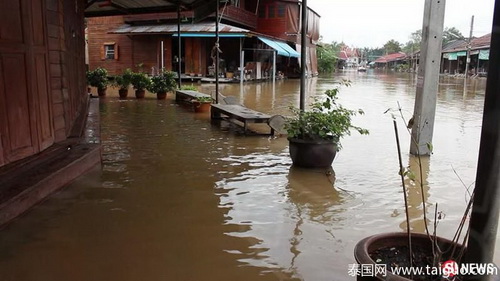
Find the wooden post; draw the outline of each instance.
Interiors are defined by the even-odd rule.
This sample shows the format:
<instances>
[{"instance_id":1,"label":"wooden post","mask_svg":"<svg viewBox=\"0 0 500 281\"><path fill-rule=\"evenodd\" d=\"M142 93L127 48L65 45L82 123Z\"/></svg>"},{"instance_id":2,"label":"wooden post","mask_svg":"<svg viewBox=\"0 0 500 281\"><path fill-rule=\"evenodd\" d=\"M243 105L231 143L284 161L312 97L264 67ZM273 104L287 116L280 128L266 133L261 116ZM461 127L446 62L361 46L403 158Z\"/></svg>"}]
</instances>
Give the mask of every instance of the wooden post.
<instances>
[{"instance_id":1,"label":"wooden post","mask_svg":"<svg viewBox=\"0 0 500 281\"><path fill-rule=\"evenodd\" d=\"M446 0L426 0L425 3L422 33L421 54L420 65L418 70L417 81L416 97L414 109L411 146L410 153L414 155L430 155L430 149L432 142L439 78L440 61L442 42L442 37L444 20L445 4Z\"/></svg>"},{"instance_id":2,"label":"wooden post","mask_svg":"<svg viewBox=\"0 0 500 281\"><path fill-rule=\"evenodd\" d=\"M216 0L216 4L215 19L216 20L215 27L216 42L215 45L216 58L215 65L215 85L215 103L218 104L219 102L219 98L218 100L219 94L219 0Z\"/></svg>"},{"instance_id":3,"label":"wooden post","mask_svg":"<svg viewBox=\"0 0 500 281\"><path fill-rule=\"evenodd\" d=\"M179 89L180 89L182 85L181 82L181 77L182 57L182 53L181 46L182 48L181 41L181 20L180 7L180 3L178 3L177 8L177 23L178 47L178 85Z\"/></svg>"},{"instance_id":4,"label":"wooden post","mask_svg":"<svg viewBox=\"0 0 500 281\"><path fill-rule=\"evenodd\" d=\"M305 107L305 100L306 78L306 66L307 60L306 62L307 54L306 55L307 47L307 40L306 42L307 36L307 0L302 0L301 13L301 72L300 95L300 110L304 111Z\"/></svg>"},{"instance_id":5,"label":"wooden post","mask_svg":"<svg viewBox=\"0 0 500 281\"><path fill-rule=\"evenodd\" d=\"M485 96L480 146L476 178L475 192L472 211L470 221L470 235L467 244L467 250L465 256L465 263L491 263L493 258L499 218L500 189L500 175L498 172L500 168L500 114L497 113L500 111L500 87L499 83L500 71L500 32L498 28L500 25L500 0L496 0L495 4L493 20L493 31L491 37L491 44L489 61L490 65L488 72L486 91ZM465 279L468 280L491 280L487 278L492 276L474 276L474 279Z\"/></svg>"}]
</instances>

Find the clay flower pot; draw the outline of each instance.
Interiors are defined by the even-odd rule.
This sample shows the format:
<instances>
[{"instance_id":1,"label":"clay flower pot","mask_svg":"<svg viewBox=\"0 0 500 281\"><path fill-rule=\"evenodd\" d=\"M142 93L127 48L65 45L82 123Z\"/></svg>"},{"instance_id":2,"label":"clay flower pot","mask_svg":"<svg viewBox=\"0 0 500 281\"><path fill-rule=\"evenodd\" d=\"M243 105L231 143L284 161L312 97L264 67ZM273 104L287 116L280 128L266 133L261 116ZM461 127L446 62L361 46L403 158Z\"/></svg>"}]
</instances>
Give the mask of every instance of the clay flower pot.
<instances>
[{"instance_id":1,"label":"clay flower pot","mask_svg":"<svg viewBox=\"0 0 500 281\"><path fill-rule=\"evenodd\" d=\"M397 251L408 245L408 238L407 233L399 232L387 233L378 234L365 238L356 244L354 251L354 256L359 265L380 265L386 263L398 263L402 261L393 261L389 259L377 262L371 258L377 252ZM432 242L426 234L416 233L412 233L412 245L414 264L419 262L416 260L419 256L431 261L433 260L432 251ZM357 281L387 280L402 281L412 281L405 277L392 274L387 266L386 276L380 273L369 276L357 275ZM436 237L439 248L444 250L453 248L451 246L456 246L454 254L456 257L463 247L445 238ZM443 262L454 259L450 257L452 250L444 253L440 260ZM401 259L408 260L407 253L403 254L401 249Z\"/></svg>"},{"instance_id":2,"label":"clay flower pot","mask_svg":"<svg viewBox=\"0 0 500 281\"><path fill-rule=\"evenodd\" d=\"M158 100L162 100L166 99L167 95L167 93L162 91L163 92L158 92L157 94L157 98Z\"/></svg>"},{"instance_id":3,"label":"clay flower pot","mask_svg":"<svg viewBox=\"0 0 500 281\"><path fill-rule=\"evenodd\" d=\"M119 97L122 99L126 99L128 95L128 89L119 89Z\"/></svg>"},{"instance_id":4,"label":"clay flower pot","mask_svg":"<svg viewBox=\"0 0 500 281\"><path fill-rule=\"evenodd\" d=\"M145 96L145 90L143 89L141 90L137 90L135 91L135 95L137 99L143 99Z\"/></svg>"},{"instance_id":5,"label":"clay flower pot","mask_svg":"<svg viewBox=\"0 0 500 281\"><path fill-rule=\"evenodd\" d=\"M211 111L210 110L210 109L212 102L210 101L203 102L197 101L192 101L194 111L197 113L202 113Z\"/></svg>"},{"instance_id":6,"label":"clay flower pot","mask_svg":"<svg viewBox=\"0 0 500 281\"><path fill-rule=\"evenodd\" d=\"M330 167L335 157L337 151L337 147L336 143L332 141L322 140L306 140L295 138L288 138L289 142L289 151L293 164L293 165L306 168L321 168Z\"/></svg>"},{"instance_id":7,"label":"clay flower pot","mask_svg":"<svg viewBox=\"0 0 500 281\"><path fill-rule=\"evenodd\" d=\"M98 91L98 96L101 97L105 97L106 95L106 90L108 89L104 88L99 88L97 89Z\"/></svg>"}]
</instances>

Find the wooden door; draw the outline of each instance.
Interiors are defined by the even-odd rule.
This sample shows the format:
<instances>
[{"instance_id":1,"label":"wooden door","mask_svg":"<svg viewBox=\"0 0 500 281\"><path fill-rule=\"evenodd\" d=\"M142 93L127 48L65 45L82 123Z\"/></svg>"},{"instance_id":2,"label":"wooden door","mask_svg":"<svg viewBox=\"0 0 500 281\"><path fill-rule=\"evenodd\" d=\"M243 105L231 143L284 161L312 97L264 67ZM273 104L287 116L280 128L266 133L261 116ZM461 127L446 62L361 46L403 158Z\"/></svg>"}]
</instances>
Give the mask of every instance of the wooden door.
<instances>
[{"instance_id":1,"label":"wooden door","mask_svg":"<svg viewBox=\"0 0 500 281\"><path fill-rule=\"evenodd\" d=\"M3 151L0 161L0 165L8 163L34 154L51 145L54 138L51 111L51 102L49 93L45 14L44 1L14 0L0 0L0 16L0 129L1 147Z\"/></svg>"}]
</instances>

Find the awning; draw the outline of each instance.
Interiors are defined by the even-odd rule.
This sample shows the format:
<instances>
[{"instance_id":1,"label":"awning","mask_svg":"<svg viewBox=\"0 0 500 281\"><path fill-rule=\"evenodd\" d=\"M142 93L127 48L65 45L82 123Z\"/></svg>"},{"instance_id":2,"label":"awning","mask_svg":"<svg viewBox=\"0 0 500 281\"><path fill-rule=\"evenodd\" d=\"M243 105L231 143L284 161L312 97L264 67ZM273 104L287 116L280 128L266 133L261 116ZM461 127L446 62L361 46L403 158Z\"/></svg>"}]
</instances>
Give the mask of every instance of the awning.
<instances>
[{"instance_id":1,"label":"awning","mask_svg":"<svg viewBox=\"0 0 500 281\"><path fill-rule=\"evenodd\" d=\"M489 55L490 51L489 49L487 50L480 50L479 55L479 60L489 60Z\"/></svg>"},{"instance_id":2,"label":"awning","mask_svg":"<svg viewBox=\"0 0 500 281\"><path fill-rule=\"evenodd\" d=\"M180 36L183 37L216 37L216 34L214 33L181 33ZM240 34L234 33L236 34L226 33L221 33L220 32L219 37L232 38L237 38L246 37L246 35L244 34ZM173 33L172 35L173 37L177 37L178 35L177 33Z\"/></svg>"},{"instance_id":3,"label":"awning","mask_svg":"<svg viewBox=\"0 0 500 281\"><path fill-rule=\"evenodd\" d=\"M277 54L280 55L290 57L296 57L296 58L300 57L300 54L296 51L291 48L288 44L274 40L262 37L258 37L259 41L260 40L267 45L277 51Z\"/></svg>"}]
</instances>

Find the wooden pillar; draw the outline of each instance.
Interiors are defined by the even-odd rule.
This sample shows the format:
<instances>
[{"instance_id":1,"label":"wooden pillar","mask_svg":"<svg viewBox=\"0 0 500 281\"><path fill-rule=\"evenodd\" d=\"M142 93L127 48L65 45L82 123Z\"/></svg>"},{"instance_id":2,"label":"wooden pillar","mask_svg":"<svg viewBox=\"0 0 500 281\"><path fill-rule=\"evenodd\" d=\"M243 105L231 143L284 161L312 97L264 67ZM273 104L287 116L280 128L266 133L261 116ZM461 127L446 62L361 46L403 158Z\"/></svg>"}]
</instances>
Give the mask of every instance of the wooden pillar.
<instances>
[{"instance_id":1,"label":"wooden pillar","mask_svg":"<svg viewBox=\"0 0 500 281\"><path fill-rule=\"evenodd\" d=\"M446 0L426 0L425 3L422 33L421 53L420 66L418 70L417 81L416 97L414 109L411 146L410 153L414 155L430 155L431 151L429 144L432 144L433 131L436 106L439 77L440 59L441 53L445 6Z\"/></svg>"}]
</instances>

